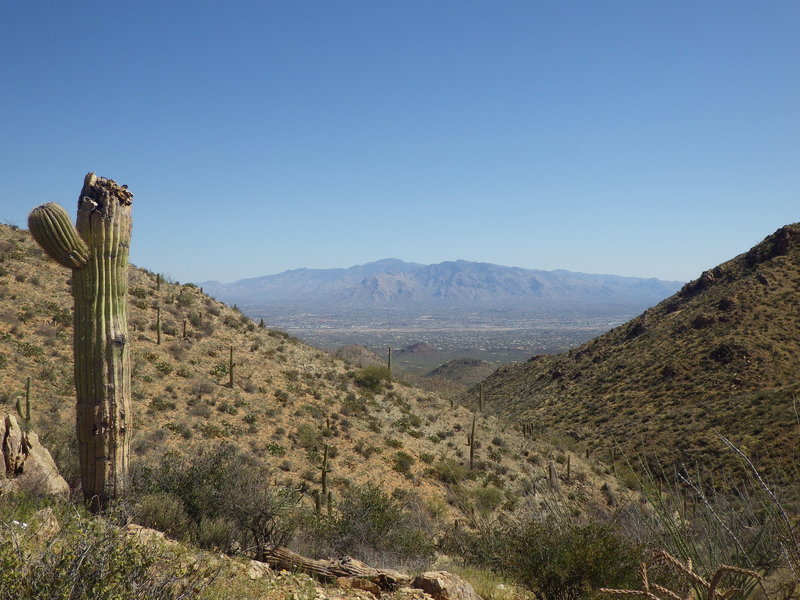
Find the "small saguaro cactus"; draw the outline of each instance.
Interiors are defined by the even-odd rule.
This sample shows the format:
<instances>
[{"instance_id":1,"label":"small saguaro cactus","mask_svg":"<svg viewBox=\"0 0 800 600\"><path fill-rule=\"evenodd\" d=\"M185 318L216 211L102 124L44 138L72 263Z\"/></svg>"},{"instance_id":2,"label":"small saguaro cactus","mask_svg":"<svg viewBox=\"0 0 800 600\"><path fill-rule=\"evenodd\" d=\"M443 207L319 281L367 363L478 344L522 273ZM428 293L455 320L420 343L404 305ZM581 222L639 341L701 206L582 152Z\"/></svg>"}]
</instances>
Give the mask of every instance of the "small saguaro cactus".
<instances>
[{"instance_id":1,"label":"small saguaro cactus","mask_svg":"<svg viewBox=\"0 0 800 600\"><path fill-rule=\"evenodd\" d=\"M24 410L21 402L21 398L17 396L16 403L16 409L18 414L23 421L26 429L30 426L31 416L31 377L27 377L26 382L26 389Z\"/></svg>"},{"instance_id":2,"label":"small saguaro cactus","mask_svg":"<svg viewBox=\"0 0 800 600\"><path fill-rule=\"evenodd\" d=\"M555 464L552 460L548 464L548 478L551 489L557 490L560 488L560 484Z\"/></svg>"},{"instance_id":3,"label":"small saguaro cactus","mask_svg":"<svg viewBox=\"0 0 800 600\"><path fill-rule=\"evenodd\" d=\"M234 353L234 348L232 344L229 351L230 352L229 357L229 385L232 389L234 386L234 373L235 365L233 351Z\"/></svg>"},{"instance_id":4,"label":"small saguaro cactus","mask_svg":"<svg viewBox=\"0 0 800 600\"><path fill-rule=\"evenodd\" d=\"M111 500L122 496L126 490L131 426L131 377L127 323L127 278L131 225L132 194L123 186L90 173L85 178L78 202L77 225L73 227L65 210L58 204L50 203L34 208L29 217L29 228L33 237L50 257L60 264L72 270L72 292L74 300L74 377L77 395L76 416L83 493L91 509L96 512L105 508Z\"/></svg>"},{"instance_id":5,"label":"small saguaro cactus","mask_svg":"<svg viewBox=\"0 0 800 600\"><path fill-rule=\"evenodd\" d=\"M468 436L467 444L469 447L469 470L472 471L474 467L474 459L475 439L476 421L476 417L473 415L471 430L471 432Z\"/></svg>"},{"instance_id":6,"label":"small saguaro cactus","mask_svg":"<svg viewBox=\"0 0 800 600\"><path fill-rule=\"evenodd\" d=\"M156 326L157 342L156 340L157 345L161 345L161 307L160 302L157 307Z\"/></svg>"},{"instance_id":7,"label":"small saguaro cactus","mask_svg":"<svg viewBox=\"0 0 800 600\"><path fill-rule=\"evenodd\" d=\"M479 389L478 408L478 412L482 414L483 400L483 382L479 383Z\"/></svg>"},{"instance_id":8,"label":"small saguaro cactus","mask_svg":"<svg viewBox=\"0 0 800 600\"><path fill-rule=\"evenodd\" d=\"M329 446L325 443L323 451L323 459L321 467L321 493L323 498L327 497L329 492L328 487L328 474L331 470L329 466Z\"/></svg>"},{"instance_id":9,"label":"small saguaro cactus","mask_svg":"<svg viewBox=\"0 0 800 600\"><path fill-rule=\"evenodd\" d=\"M392 371L391 373L392 365L392 350L390 345L388 348L387 362L388 376L389 381L391 381L392 377Z\"/></svg>"}]
</instances>

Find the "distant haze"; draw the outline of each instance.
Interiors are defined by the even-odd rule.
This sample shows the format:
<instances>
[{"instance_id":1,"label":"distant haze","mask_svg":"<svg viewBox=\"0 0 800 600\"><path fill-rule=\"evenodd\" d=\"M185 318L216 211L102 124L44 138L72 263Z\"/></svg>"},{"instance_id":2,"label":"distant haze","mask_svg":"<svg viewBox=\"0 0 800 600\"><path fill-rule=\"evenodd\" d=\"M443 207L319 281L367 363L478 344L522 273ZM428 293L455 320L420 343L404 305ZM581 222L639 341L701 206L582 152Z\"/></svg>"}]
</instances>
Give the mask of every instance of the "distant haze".
<instances>
[{"instance_id":1,"label":"distant haze","mask_svg":"<svg viewBox=\"0 0 800 600\"><path fill-rule=\"evenodd\" d=\"M429 265L405 262L398 259L384 259L379 261L338 269L299 269L224 284L214 281L200 283L206 292L224 301L236 304L255 312L261 308L292 305L298 309L374 308L391 307L401 308L448 307L484 309L523 307L551 312L559 307L568 307L572 310L607 308L612 312L622 312L651 306L679 289L683 282L578 273L563 270L545 271L458 260Z\"/></svg>"}]
</instances>

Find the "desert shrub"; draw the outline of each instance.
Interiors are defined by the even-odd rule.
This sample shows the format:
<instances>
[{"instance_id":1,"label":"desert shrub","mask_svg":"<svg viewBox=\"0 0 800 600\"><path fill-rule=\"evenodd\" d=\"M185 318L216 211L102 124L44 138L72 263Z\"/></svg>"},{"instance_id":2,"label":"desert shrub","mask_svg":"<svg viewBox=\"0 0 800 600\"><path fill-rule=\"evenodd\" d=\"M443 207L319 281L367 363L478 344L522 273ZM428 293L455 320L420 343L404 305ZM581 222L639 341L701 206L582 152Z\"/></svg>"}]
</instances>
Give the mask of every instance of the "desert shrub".
<instances>
[{"instance_id":1,"label":"desert shrub","mask_svg":"<svg viewBox=\"0 0 800 600\"><path fill-rule=\"evenodd\" d=\"M182 569L177 557L162 546L130 538L121 530L103 520L90 518L77 511L69 511L60 515L61 529L49 540L47 553L31 552L26 546L30 539L21 535L14 520L0 522L0 598L16 599L33 598L40 600L82 599L110 600L177 600L197 598L215 575L211 570L204 568Z\"/></svg>"},{"instance_id":2,"label":"desert shrub","mask_svg":"<svg viewBox=\"0 0 800 600\"><path fill-rule=\"evenodd\" d=\"M187 460L169 455L155 467L141 467L134 475L134 494L138 496L140 504L150 496L159 495L180 501L188 522L185 530L191 530L194 541L204 547L227 551L233 548L233 541L254 556L263 558L264 551L270 544L284 544L290 537L296 524L294 511L300 499L295 491L279 486L270 486L268 474L234 446L224 443L209 451L203 452ZM169 510L181 512L176 505Z\"/></svg>"},{"instance_id":3,"label":"desert shrub","mask_svg":"<svg viewBox=\"0 0 800 600\"><path fill-rule=\"evenodd\" d=\"M354 487L347 490L338 504L340 516L330 521L323 532L317 532L324 540L332 554L338 555L349 554L374 562L386 564L397 564L398 562L429 559L433 554L434 548L430 533L415 526L412 520L397 501L386 494L378 487L370 484L360 487Z\"/></svg>"},{"instance_id":4,"label":"desert shrub","mask_svg":"<svg viewBox=\"0 0 800 600\"><path fill-rule=\"evenodd\" d=\"M215 387L213 383L207 380L198 381L193 384L191 390L193 394L199 397L210 394L214 391Z\"/></svg>"},{"instance_id":5,"label":"desert shrub","mask_svg":"<svg viewBox=\"0 0 800 600\"><path fill-rule=\"evenodd\" d=\"M636 568L642 558L641 551L620 535L613 526L594 522L584 526L559 524L555 529L552 523L532 521L508 533L508 563L505 568L516 579L534 591L541 600L575 600L586 597L599 587L622 587L636 585Z\"/></svg>"},{"instance_id":6,"label":"desert shrub","mask_svg":"<svg viewBox=\"0 0 800 600\"><path fill-rule=\"evenodd\" d=\"M284 447L279 444L274 442L270 442L265 447L266 451L273 456L280 457L284 456L286 451Z\"/></svg>"},{"instance_id":7,"label":"desert shrub","mask_svg":"<svg viewBox=\"0 0 800 600\"><path fill-rule=\"evenodd\" d=\"M307 450L313 450L317 448L320 442L320 433L318 429L308 424L303 424L298 427L296 434L299 446Z\"/></svg>"},{"instance_id":8,"label":"desert shrub","mask_svg":"<svg viewBox=\"0 0 800 600\"><path fill-rule=\"evenodd\" d=\"M403 451L398 451L393 458L393 466L394 470L406 476L411 476L411 467L415 461L414 457Z\"/></svg>"},{"instance_id":9,"label":"desert shrub","mask_svg":"<svg viewBox=\"0 0 800 600\"><path fill-rule=\"evenodd\" d=\"M159 492L145 495L139 499L135 512L137 522L143 526L159 530L176 539L184 538L189 532L191 522L180 499L168 493Z\"/></svg>"},{"instance_id":10,"label":"desert shrub","mask_svg":"<svg viewBox=\"0 0 800 600\"><path fill-rule=\"evenodd\" d=\"M461 465L452 459L446 459L448 460L439 461L434 464L433 469L434 474L442 481L446 483L454 484L458 483L466 478L469 472L466 466Z\"/></svg>"},{"instance_id":11,"label":"desert shrub","mask_svg":"<svg viewBox=\"0 0 800 600\"><path fill-rule=\"evenodd\" d=\"M352 393L349 392L342 403L342 414L348 416L366 416L368 413L367 402L365 398L359 397Z\"/></svg>"},{"instance_id":12,"label":"desert shrub","mask_svg":"<svg viewBox=\"0 0 800 600\"><path fill-rule=\"evenodd\" d=\"M161 397L152 398L149 404L150 409L154 411L160 411L173 410L176 408L176 404L173 402L165 399Z\"/></svg>"},{"instance_id":13,"label":"desert shrub","mask_svg":"<svg viewBox=\"0 0 800 600\"><path fill-rule=\"evenodd\" d=\"M451 554L461 556L466 563L509 576L533 591L539 600L576 600L589 597L600 587L618 587L637 586L637 567L643 558L642 550L628 540L611 524L596 522L582 525L557 519L545 521L532 520L504 526L492 523L474 532L458 529L451 530L442 541L442 548Z\"/></svg>"},{"instance_id":14,"label":"desert shrub","mask_svg":"<svg viewBox=\"0 0 800 600\"><path fill-rule=\"evenodd\" d=\"M388 368L380 366L367 366L357 371L354 381L358 386L366 390L376 393L381 392L384 388L384 383L390 380L391 376Z\"/></svg>"},{"instance_id":15,"label":"desert shrub","mask_svg":"<svg viewBox=\"0 0 800 600\"><path fill-rule=\"evenodd\" d=\"M496 509L503 501L505 497L502 491L493 485L489 485L485 487L479 487L473 490L472 494L475 503L475 507L482 513L487 513Z\"/></svg>"},{"instance_id":16,"label":"desert shrub","mask_svg":"<svg viewBox=\"0 0 800 600\"><path fill-rule=\"evenodd\" d=\"M214 518L202 518L197 527L195 535L195 540L198 545L204 548L217 551L230 552L233 548L234 542L236 538L236 531L232 524L224 518L220 517Z\"/></svg>"}]
</instances>

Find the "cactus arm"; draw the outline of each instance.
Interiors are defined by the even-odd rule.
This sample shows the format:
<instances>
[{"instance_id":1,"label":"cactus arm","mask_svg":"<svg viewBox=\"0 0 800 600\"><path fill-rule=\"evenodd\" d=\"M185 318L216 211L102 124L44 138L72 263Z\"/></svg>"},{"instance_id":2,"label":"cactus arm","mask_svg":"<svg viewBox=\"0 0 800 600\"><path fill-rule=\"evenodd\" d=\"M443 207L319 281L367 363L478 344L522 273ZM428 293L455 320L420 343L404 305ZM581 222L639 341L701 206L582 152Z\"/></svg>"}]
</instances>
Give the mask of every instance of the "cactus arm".
<instances>
[{"instance_id":1,"label":"cactus arm","mask_svg":"<svg viewBox=\"0 0 800 600\"><path fill-rule=\"evenodd\" d=\"M55 203L48 203L34 209L29 216L29 230L36 241L48 255L61 265L71 269L78 269L84 266L88 261L89 250L85 242L79 237L66 212L61 206Z\"/></svg>"}]
</instances>

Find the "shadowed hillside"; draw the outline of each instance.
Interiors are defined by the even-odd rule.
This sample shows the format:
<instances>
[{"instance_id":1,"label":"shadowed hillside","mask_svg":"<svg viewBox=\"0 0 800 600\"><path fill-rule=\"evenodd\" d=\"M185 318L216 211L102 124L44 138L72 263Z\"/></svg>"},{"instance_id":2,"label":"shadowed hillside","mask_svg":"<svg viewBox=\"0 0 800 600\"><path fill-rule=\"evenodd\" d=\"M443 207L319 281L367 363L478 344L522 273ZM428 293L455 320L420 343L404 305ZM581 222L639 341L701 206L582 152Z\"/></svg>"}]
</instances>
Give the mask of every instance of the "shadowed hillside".
<instances>
[{"instance_id":1,"label":"shadowed hillside","mask_svg":"<svg viewBox=\"0 0 800 600\"><path fill-rule=\"evenodd\" d=\"M773 470L796 463L794 457L800 447L800 427L796 402L800 378L800 223L783 227L749 251L702 274L672 296L631 321L564 354L532 357L527 363L501 368L484 382L485 408L493 413L534 425L536 429L559 431L585 441L597 453L607 455L613 445L632 457L643 454L668 463L678 461L710 470L732 462L732 453L725 451L718 435L726 435L770 474L778 476ZM478 393L475 387L461 399L474 407Z\"/></svg>"}]
</instances>

